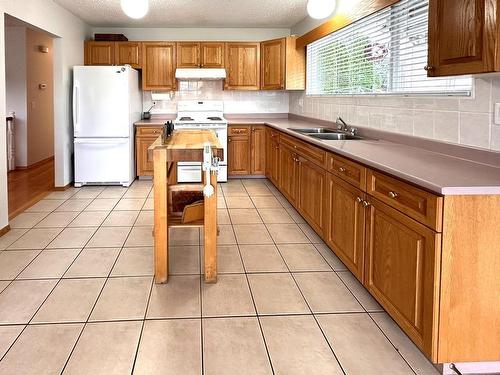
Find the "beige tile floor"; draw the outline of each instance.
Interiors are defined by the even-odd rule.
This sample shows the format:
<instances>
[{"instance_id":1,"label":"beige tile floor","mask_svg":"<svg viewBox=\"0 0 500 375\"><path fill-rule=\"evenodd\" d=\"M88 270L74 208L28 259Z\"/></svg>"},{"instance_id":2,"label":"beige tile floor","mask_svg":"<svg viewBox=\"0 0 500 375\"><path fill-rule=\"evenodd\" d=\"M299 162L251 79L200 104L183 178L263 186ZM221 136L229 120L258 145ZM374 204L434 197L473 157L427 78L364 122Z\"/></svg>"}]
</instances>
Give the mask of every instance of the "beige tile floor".
<instances>
[{"instance_id":1,"label":"beige tile floor","mask_svg":"<svg viewBox=\"0 0 500 375\"><path fill-rule=\"evenodd\" d=\"M0 374L214 374L316 374L437 374L432 366L277 190L267 180L233 180L219 188L219 281L209 286L202 281L202 232L197 229L178 229L171 232L170 281L165 285L154 285L152 276L153 253L151 232L153 223L151 181L137 181L128 189L117 187L87 187L53 193L11 221L12 231L0 238Z\"/></svg>"}]
</instances>

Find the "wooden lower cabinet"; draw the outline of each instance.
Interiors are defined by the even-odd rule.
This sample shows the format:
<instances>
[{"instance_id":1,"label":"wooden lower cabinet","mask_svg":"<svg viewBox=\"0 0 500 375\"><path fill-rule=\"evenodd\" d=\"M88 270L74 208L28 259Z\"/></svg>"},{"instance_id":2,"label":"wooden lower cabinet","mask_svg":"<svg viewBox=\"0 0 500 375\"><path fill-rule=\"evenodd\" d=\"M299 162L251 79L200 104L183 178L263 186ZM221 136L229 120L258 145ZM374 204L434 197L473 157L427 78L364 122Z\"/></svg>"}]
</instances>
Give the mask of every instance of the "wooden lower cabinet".
<instances>
[{"instance_id":1,"label":"wooden lower cabinet","mask_svg":"<svg viewBox=\"0 0 500 375\"><path fill-rule=\"evenodd\" d=\"M228 176L259 175L265 176L266 162L266 140L265 136L266 132L265 125L233 125L228 126Z\"/></svg>"},{"instance_id":2,"label":"wooden lower cabinet","mask_svg":"<svg viewBox=\"0 0 500 375\"><path fill-rule=\"evenodd\" d=\"M352 273L362 282L364 277L364 263L365 213L366 210L363 204L365 200L365 193L355 187L328 173L327 182L327 192L325 209L327 218L326 227L324 233L326 242Z\"/></svg>"},{"instance_id":3,"label":"wooden lower cabinet","mask_svg":"<svg viewBox=\"0 0 500 375\"><path fill-rule=\"evenodd\" d=\"M296 204L298 189L298 173L299 167L298 162L299 160L297 155L294 150L280 143L279 152L279 187L282 193L292 204Z\"/></svg>"},{"instance_id":4,"label":"wooden lower cabinet","mask_svg":"<svg viewBox=\"0 0 500 375\"><path fill-rule=\"evenodd\" d=\"M279 172L280 168L279 159L279 149L280 147L279 142L279 138L275 135L276 133L269 129L266 129L266 172L266 176L274 185L279 186Z\"/></svg>"},{"instance_id":5,"label":"wooden lower cabinet","mask_svg":"<svg viewBox=\"0 0 500 375\"><path fill-rule=\"evenodd\" d=\"M148 149L151 145L160 135L162 130L162 126L144 126L142 127L137 127L136 134L135 146L136 162L136 172L138 177L153 176L154 170L153 165L153 161L148 160Z\"/></svg>"},{"instance_id":6,"label":"wooden lower cabinet","mask_svg":"<svg viewBox=\"0 0 500 375\"><path fill-rule=\"evenodd\" d=\"M326 171L302 156L298 156L298 184L297 207L300 213L306 218L308 222L315 231L322 235L325 227L324 206L324 202L326 198L326 186L327 184Z\"/></svg>"},{"instance_id":7,"label":"wooden lower cabinet","mask_svg":"<svg viewBox=\"0 0 500 375\"><path fill-rule=\"evenodd\" d=\"M250 158L250 137L244 135L240 136L228 136L228 176L243 175L249 175L251 167Z\"/></svg>"},{"instance_id":8,"label":"wooden lower cabinet","mask_svg":"<svg viewBox=\"0 0 500 375\"><path fill-rule=\"evenodd\" d=\"M265 175L266 163L266 152L265 125L252 125L250 135L251 139L251 175Z\"/></svg>"},{"instance_id":9,"label":"wooden lower cabinet","mask_svg":"<svg viewBox=\"0 0 500 375\"><path fill-rule=\"evenodd\" d=\"M365 287L389 313L410 337L416 345L430 357L435 357L437 342L437 309L439 298L438 292L441 248L441 235L392 208L370 197L370 204L367 208L367 222L365 264Z\"/></svg>"}]
</instances>

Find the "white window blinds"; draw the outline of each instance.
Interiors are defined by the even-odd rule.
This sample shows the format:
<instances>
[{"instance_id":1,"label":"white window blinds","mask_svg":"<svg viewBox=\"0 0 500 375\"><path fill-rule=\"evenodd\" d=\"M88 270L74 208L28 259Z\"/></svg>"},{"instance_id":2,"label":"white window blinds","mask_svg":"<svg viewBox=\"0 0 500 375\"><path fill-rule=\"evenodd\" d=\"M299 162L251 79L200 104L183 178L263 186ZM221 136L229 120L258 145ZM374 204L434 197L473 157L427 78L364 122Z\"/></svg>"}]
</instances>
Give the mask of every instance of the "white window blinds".
<instances>
[{"instance_id":1,"label":"white window blinds","mask_svg":"<svg viewBox=\"0 0 500 375\"><path fill-rule=\"evenodd\" d=\"M428 78L424 68L427 63L428 33L428 0L402 0L394 5L377 12L312 43L307 46L307 95L316 95L461 95L466 96L471 94L472 80L469 76Z\"/></svg>"}]
</instances>

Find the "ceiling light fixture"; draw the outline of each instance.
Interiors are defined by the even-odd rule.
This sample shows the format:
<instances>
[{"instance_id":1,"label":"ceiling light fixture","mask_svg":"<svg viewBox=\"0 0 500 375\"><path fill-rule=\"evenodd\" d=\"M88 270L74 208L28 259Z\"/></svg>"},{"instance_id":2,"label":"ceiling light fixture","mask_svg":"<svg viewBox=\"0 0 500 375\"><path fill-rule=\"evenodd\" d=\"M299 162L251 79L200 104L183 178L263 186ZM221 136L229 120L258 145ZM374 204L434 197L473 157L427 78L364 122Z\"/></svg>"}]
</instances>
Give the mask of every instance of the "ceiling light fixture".
<instances>
[{"instance_id":1,"label":"ceiling light fixture","mask_svg":"<svg viewBox=\"0 0 500 375\"><path fill-rule=\"evenodd\" d=\"M336 0L308 0L307 5L307 11L310 17L316 19L323 19L329 17L334 11L336 7Z\"/></svg>"},{"instance_id":2,"label":"ceiling light fixture","mask_svg":"<svg viewBox=\"0 0 500 375\"><path fill-rule=\"evenodd\" d=\"M144 17L148 13L149 9L149 5L148 0L121 0L121 7L124 13L129 17L135 19L139 19Z\"/></svg>"}]
</instances>

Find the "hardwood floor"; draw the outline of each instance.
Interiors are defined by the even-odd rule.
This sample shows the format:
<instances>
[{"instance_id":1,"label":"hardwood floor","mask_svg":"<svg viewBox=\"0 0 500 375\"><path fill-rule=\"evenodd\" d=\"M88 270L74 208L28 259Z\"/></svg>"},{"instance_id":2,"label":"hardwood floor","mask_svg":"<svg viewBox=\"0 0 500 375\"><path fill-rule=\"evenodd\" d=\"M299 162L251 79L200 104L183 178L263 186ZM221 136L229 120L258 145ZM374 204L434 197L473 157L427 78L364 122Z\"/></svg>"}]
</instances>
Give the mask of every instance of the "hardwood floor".
<instances>
[{"instance_id":1,"label":"hardwood floor","mask_svg":"<svg viewBox=\"0 0 500 375\"><path fill-rule=\"evenodd\" d=\"M9 215L9 219L13 218L54 190L54 158L52 157L36 164L26 169L20 169L8 172L8 193Z\"/></svg>"}]
</instances>

